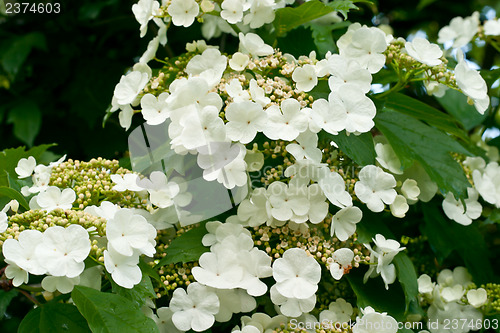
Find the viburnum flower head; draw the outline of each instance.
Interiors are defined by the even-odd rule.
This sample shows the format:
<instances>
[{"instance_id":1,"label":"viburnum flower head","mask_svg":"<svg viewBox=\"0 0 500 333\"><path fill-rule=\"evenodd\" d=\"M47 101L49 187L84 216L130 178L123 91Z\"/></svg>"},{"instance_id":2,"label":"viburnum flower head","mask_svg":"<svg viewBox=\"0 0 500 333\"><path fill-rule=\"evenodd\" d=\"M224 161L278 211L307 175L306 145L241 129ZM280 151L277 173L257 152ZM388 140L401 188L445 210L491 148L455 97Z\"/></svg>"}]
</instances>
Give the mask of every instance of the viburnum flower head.
<instances>
[{"instance_id":1,"label":"viburnum flower head","mask_svg":"<svg viewBox=\"0 0 500 333\"><path fill-rule=\"evenodd\" d=\"M222 253L218 255L216 253L206 252L199 258L199 267L195 267L192 269L192 273L195 279L202 284L212 287L222 289L230 289L237 288L243 277L244 269L240 266L236 257L234 254Z\"/></svg>"},{"instance_id":2,"label":"viburnum flower head","mask_svg":"<svg viewBox=\"0 0 500 333\"><path fill-rule=\"evenodd\" d=\"M447 217L462 225L470 225L474 219L476 219L480 217L482 211L482 207L478 200L479 193L473 188L471 187L467 189L468 194L468 198L464 200L465 202L465 208L461 200L456 200L451 192L447 193L447 194L442 204L443 209Z\"/></svg>"},{"instance_id":3,"label":"viburnum flower head","mask_svg":"<svg viewBox=\"0 0 500 333\"><path fill-rule=\"evenodd\" d=\"M194 0L172 0L167 10L168 14L172 17L172 23L177 26L189 27L194 21L199 12L199 7L198 3Z\"/></svg>"},{"instance_id":4,"label":"viburnum flower head","mask_svg":"<svg viewBox=\"0 0 500 333\"><path fill-rule=\"evenodd\" d=\"M473 103L477 111L482 115L488 107L490 102L488 94L487 95L488 89L486 83L479 73L478 71L470 68L464 58L462 51L460 49L457 53L458 64L455 68L455 77L458 86L462 91Z\"/></svg>"},{"instance_id":5,"label":"viburnum flower head","mask_svg":"<svg viewBox=\"0 0 500 333\"><path fill-rule=\"evenodd\" d=\"M357 87L362 93L368 93L371 88L372 77L369 71L365 68L364 68L354 59L344 57L337 54L333 54L328 59L325 69L330 75L328 82L331 91L337 91L342 85L349 84L353 87Z\"/></svg>"},{"instance_id":6,"label":"viburnum flower head","mask_svg":"<svg viewBox=\"0 0 500 333\"><path fill-rule=\"evenodd\" d=\"M81 274L85 268L84 261L87 257L90 251L91 247L88 231L81 226L76 224L72 224L66 228L59 226L51 227L45 230L40 244L36 249L38 259L41 265L46 269L48 273L54 276L65 276L69 278L74 278Z\"/></svg>"},{"instance_id":7,"label":"viburnum flower head","mask_svg":"<svg viewBox=\"0 0 500 333\"><path fill-rule=\"evenodd\" d=\"M242 71L245 69L249 62L249 56L240 52L235 52L229 61L229 64L230 68L236 71Z\"/></svg>"},{"instance_id":8,"label":"viburnum flower head","mask_svg":"<svg viewBox=\"0 0 500 333\"><path fill-rule=\"evenodd\" d=\"M271 209L270 211L272 216L278 220L285 221L293 219L294 215L299 216L305 215L309 211L310 205L309 201L307 200L306 193L302 193L293 183L288 185L279 181L275 181L268 187L267 192Z\"/></svg>"},{"instance_id":9,"label":"viburnum flower head","mask_svg":"<svg viewBox=\"0 0 500 333\"><path fill-rule=\"evenodd\" d=\"M250 7L249 13L245 15L243 23L250 26L251 29L255 29L260 27L265 24L273 22L275 15L274 9L275 5L275 1L271 0L255 0L250 2Z\"/></svg>"},{"instance_id":10,"label":"viburnum flower head","mask_svg":"<svg viewBox=\"0 0 500 333\"><path fill-rule=\"evenodd\" d=\"M298 317L304 313L308 313L313 310L316 303L316 294L304 299L294 298L289 298L282 295L278 292L276 285L273 285L270 290L270 297L272 302L280 307L280 312L284 315L291 317Z\"/></svg>"},{"instance_id":11,"label":"viburnum flower head","mask_svg":"<svg viewBox=\"0 0 500 333\"><path fill-rule=\"evenodd\" d=\"M411 42L405 42L405 48L409 55L418 61L426 65L431 66L436 66L442 63L441 58L443 54L442 50L438 45L430 43L427 39L419 37L415 37Z\"/></svg>"},{"instance_id":12,"label":"viburnum flower head","mask_svg":"<svg viewBox=\"0 0 500 333\"><path fill-rule=\"evenodd\" d=\"M235 24L239 22L243 19L243 13L245 2L241 0L224 0L221 5L221 9L220 16L230 24Z\"/></svg>"},{"instance_id":13,"label":"viburnum flower head","mask_svg":"<svg viewBox=\"0 0 500 333\"><path fill-rule=\"evenodd\" d=\"M212 87L219 83L223 73L227 66L227 57L221 54L219 50L214 48L207 48L201 55L197 55L192 58L188 63L185 70L191 78L193 76L198 76L204 78L210 87Z\"/></svg>"},{"instance_id":14,"label":"viburnum flower head","mask_svg":"<svg viewBox=\"0 0 500 333\"><path fill-rule=\"evenodd\" d=\"M183 331L187 331L191 329L197 332L205 331L213 325L215 321L215 315L219 311L220 303L216 293L209 288L198 283L194 282L189 284L186 290L179 288L175 289L172 296L169 307L173 311L172 320L177 328Z\"/></svg>"},{"instance_id":15,"label":"viburnum flower head","mask_svg":"<svg viewBox=\"0 0 500 333\"><path fill-rule=\"evenodd\" d=\"M285 251L282 257L276 260L273 264L273 278L277 281L276 286L277 291L282 295L288 298L306 299L314 295L318 288L318 284L321 278L321 268L315 259L307 254L304 250L297 248L293 248Z\"/></svg>"},{"instance_id":16,"label":"viburnum flower head","mask_svg":"<svg viewBox=\"0 0 500 333\"><path fill-rule=\"evenodd\" d=\"M384 208L384 203L389 205L393 203L397 195L395 190L396 182L395 178L391 174L384 172L381 168L371 165L363 167L359 173L359 181L355 182L354 190L359 200L366 204L369 209L374 212L381 212Z\"/></svg>"},{"instance_id":17,"label":"viburnum flower head","mask_svg":"<svg viewBox=\"0 0 500 333\"><path fill-rule=\"evenodd\" d=\"M353 313L353 308L351 304L346 301L342 298L338 298L333 302L329 304L328 310L325 310L320 313L320 322L324 322L325 319L332 323L336 323L337 322L342 323L349 322Z\"/></svg>"},{"instance_id":18,"label":"viburnum flower head","mask_svg":"<svg viewBox=\"0 0 500 333\"><path fill-rule=\"evenodd\" d=\"M106 235L110 246L119 253L125 256L132 256L135 250L151 257L157 251L154 247L155 244L156 230L145 218L139 215L135 214L130 209L122 209L116 213L114 217L106 222Z\"/></svg>"}]
</instances>

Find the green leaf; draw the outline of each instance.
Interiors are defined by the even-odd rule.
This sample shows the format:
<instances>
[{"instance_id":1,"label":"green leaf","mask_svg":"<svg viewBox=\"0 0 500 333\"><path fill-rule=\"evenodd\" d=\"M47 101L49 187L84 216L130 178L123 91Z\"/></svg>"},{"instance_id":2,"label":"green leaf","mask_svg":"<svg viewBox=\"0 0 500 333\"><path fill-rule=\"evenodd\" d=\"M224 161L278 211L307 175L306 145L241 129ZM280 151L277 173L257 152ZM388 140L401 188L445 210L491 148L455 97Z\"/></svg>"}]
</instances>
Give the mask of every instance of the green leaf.
<instances>
[{"instance_id":1,"label":"green leaf","mask_svg":"<svg viewBox=\"0 0 500 333\"><path fill-rule=\"evenodd\" d=\"M43 50L47 50L46 42L45 37L42 33L38 32L33 32L26 35L20 37L16 37L12 39L12 43L2 56L0 62L5 71L13 77L15 77L24 63L32 49L33 48L37 48Z\"/></svg>"},{"instance_id":2,"label":"green leaf","mask_svg":"<svg viewBox=\"0 0 500 333\"><path fill-rule=\"evenodd\" d=\"M276 11L275 18L273 23L277 32L277 36L283 36L289 31L303 24L336 10L328 6L317 0L311 0L295 8L289 7L281 8Z\"/></svg>"},{"instance_id":3,"label":"green leaf","mask_svg":"<svg viewBox=\"0 0 500 333\"><path fill-rule=\"evenodd\" d=\"M9 291L0 290L0 320L4 318L7 309L9 305L13 298L17 296L18 292L14 289L13 289Z\"/></svg>"},{"instance_id":4,"label":"green leaf","mask_svg":"<svg viewBox=\"0 0 500 333\"><path fill-rule=\"evenodd\" d=\"M420 0L419 4L417 6L417 10L421 10L423 9L429 5L437 1L438 0Z\"/></svg>"},{"instance_id":5,"label":"green leaf","mask_svg":"<svg viewBox=\"0 0 500 333\"><path fill-rule=\"evenodd\" d=\"M358 9L358 7L354 5L354 2L370 2L368 1L361 1L341 0L334 0L334 1L328 4L328 6L336 11L340 12L344 17L344 19L347 19L348 13L351 9L355 9L354 10Z\"/></svg>"},{"instance_id":6,"label":"green leaf","mask_svg":"<svg viewBox=\"0 0 500 333\"><path fill-rule=\"evenodd\" d=\"M438 186L442 193L452 192L457 199L466 196L466 189L471 186L461 166L454 160L450 154L451 152L469 154L469 152L456 141L452 138L444 133L421 122L410 116L389 110L385 112L379 113L374 119L377 128L385 135L401 162L403 168L407 168L411 166L415 160L421 164L430 177Z\"/></svg>"},{"instance_id":7,"label":"green leaf","mask_svg":"<svg viewBox=\"0 0 500 333\"><path fill-rule=\"evenodd\" d=\"M75 306L71 304L56 303L50 302L33 309L29 312L20 324L18 332L21 333L46 333L61 332L82 333L86 333L90 332L89 327L86 321Z\"/></svg>"},{"instance_id":8,"label":"green leaf","mask_svg":"<svg viewBox=\"0 0 500 333\"><path fill-rule=\"evenodd\" d=\"M80 286L75 286L71 296L81 314L85 317L93 333L138 332L136 333L159 332L158 327L152 319L145 316L138 305L134 302L122 296L110 293L101 292L91 288Z\"/></svg>"},{"instance_id":9,"label":"green leaf","mask_svg":"<svg viewBox=\"0 0 500 333\"><path fill-rule=\"evenodd\" d=\"M130 300L140 307L144 305L147 298L156 298L156 294L154 290L150 279L148 275L143 274L142 279L139 284L135 285L134 287L130 289L124 288L118 285L112 280L112 290L113 292Z\"/></svg>"},{"instance_id":10,"label":"green leaf","mask_svg":"<svg viewBox=\"0 0 500 333\"><path fill-rule=\"evenodd\" d=\"M443 97L437 98L438 102L442 105L445 110L462 124L466 130L470 130L476 126L482 123L487 117L487 112L483 115L477 112L474 106L467 104L467 97L461 93L457 91L452 89L448 89Z\"/></svg>"},{"instance_id":11,"label":"green leaf","mask_svg":"<svg viewBox=\"0 0 500 333\"><path fill-rule=\"evenodd\" d=\"M13 131L15 136L21 141L29 146L32 146L35 138L38 134L40 130L41 126L41 112L37 105L33 102L28 100L17 105L12 109L10 110L7 122L12 123L14 127Z\"/></svg>"},{"instance_id":12,"label":"green leaf","mask_svg":"<svg viewBox=\"0 0 500 333\"><path fill-rule=\"evenodd\" d=\"M339 146L340 150L346 154L355 162L359 165L362 166L373 164L375 164L375 160L376 154L373 141L373 138L370 132L357 135L351 134L347 136L345 131L341 131L338 135L332 137L333 141Z\"/></svg>"},{"instance_id":13,"label":"green leaf","mask_svg":"<svg viewBox=\"0 0 500 333\"><path fill-rule=\"evenodd\" d=\"M0 154L0 186L9 186L8 175L16 175L15 168L17 167L18 161L22 158L26 158L32 156L38 161L40 157L46 150L55 145L56 144L45 144L34 147L27 151L26 151L24 146L15 148L11 148L3 150Z\"/></svg>"},{"instance_id":14,"label":"green leaf","mask_svg":"<svg viewBox=\"0 0 500 333\"><path fill-rule=\"evenodd\" d=\"M337 49L333 36L332 31L345 28L349 26L352 23L348 21L339 22L339 23L324 25L326 24L311 23L307 25L311 29L312 33L313 40L320 57L324 57L328 51L335 52Z\"/></svg>"},{"instance_id":15,"label":"green leaf","mask_svg":"<svg viewBox=\"0 0 500 333\"><path fill-rule=\"evenodd\" d=\"M463 260L469 272L473 277L476 284L484 284L493 281L493 271L489 259L489 252L483 236L480 232L475 224L464 226L445 218L438 207L439 203L436 201L433 201L423 206L424 218L424 222L421 226L422 234L426 235L431 245L436 253L436 258L441 262L445 259L455 250Z\"/></svg>"},{"instance_id":16,"label":"green leaf","mask_svg":"<svg viewBox=\"0 0 500 333\"><path fill-rule=\"evenodd\" d=\"M423 121L430 125L456 136L468 142L468 135L458 127L454 119L445 113L438 110L425 103L424 103L406 95L398 93L394 93L388 97L385 103L385 108L402 113Z\"/></svg>"},{"instance_id":17,"label":"green leaf","mask_svg":"<svg viewBox=\"0 0 500 333\"><path fill-rule=\"evenodd\" d=\"M181 235L173 240L166 250L166 255L155 267L159 267L174 263L183 263L197 261L202 254L209 251L208 247L203 246L202 241L203 236L207 233L204 222L198 227L194 228Z\"/></svg>"},{"instance_id":18,"label":"green leaf","mask_svg":"<svg viewBox=\"0 0 500 333\"><path fill-rule=\"evenodd\" d=\"M402 288L398 282L389 285L389 290L386 290L383 281L380 277L369 279L366 284L363 281L363 273L360 269L356 269L345 275L357 298L357 306L360 308L364 308L370 306L379 312L387 312L397 320L402 321L404 320L405 304L405 297Z\"/></svg>"},{"instance_id":19,"label":"green leaf","mask_svg":"<svg viewBox=\"0 0 500 333\"><path fill-rule=\"evenodd\" d=\"M0 186L0 197L4 196L10 199L14 199L18 201L19 203L24 209L29 210L29 205L27 201L23 195L17 191L11 188L3 186Z\"/></svg>"},{"instance_id":20,"label":"green leaf","mask_svg":"<svg viewBox=\"0 0 500 333\"><path fill-rule=\"evenodd\" d=\"M408 312L411 302L417 302L418 288L417 276L414 265L406 253L401 252L392 260L396 268L397 276L398 280L401 285L405 295L405 312Z\"/></svg>"}]
</instances>

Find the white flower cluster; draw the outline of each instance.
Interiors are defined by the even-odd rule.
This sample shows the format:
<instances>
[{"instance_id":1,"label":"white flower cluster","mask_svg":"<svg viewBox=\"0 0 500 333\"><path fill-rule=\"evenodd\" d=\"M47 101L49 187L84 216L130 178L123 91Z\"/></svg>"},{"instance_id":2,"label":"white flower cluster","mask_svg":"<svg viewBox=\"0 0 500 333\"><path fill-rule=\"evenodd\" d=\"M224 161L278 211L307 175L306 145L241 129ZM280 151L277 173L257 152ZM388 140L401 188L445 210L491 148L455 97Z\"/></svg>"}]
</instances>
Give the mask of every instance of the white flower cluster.
<instances>
[{"instance_id":1,"label":"white flower cluster","mask_svg":"<svg viewBox=\"0 0 500 333\"><path fill-rule=\"evenodd\" d=\"M456 267L453 271L446 269L442 270L438 275L437 282L432 282L432 279L426 274L421 275L418 280L418 288L421 300L430 304L427 314L430 322L435 322L439 324L429 328L432 333L438 333L448 331L445 322L457 319L476 325L483 319L483 315L478 309L487 302L487 293L485 289L481 288L475 289L471 288L472 280L470 275L464 267ZM463 325L453 329L453 332L460 333L464 333L478 329L470 325Z\"/></svg>"}]
</instances>

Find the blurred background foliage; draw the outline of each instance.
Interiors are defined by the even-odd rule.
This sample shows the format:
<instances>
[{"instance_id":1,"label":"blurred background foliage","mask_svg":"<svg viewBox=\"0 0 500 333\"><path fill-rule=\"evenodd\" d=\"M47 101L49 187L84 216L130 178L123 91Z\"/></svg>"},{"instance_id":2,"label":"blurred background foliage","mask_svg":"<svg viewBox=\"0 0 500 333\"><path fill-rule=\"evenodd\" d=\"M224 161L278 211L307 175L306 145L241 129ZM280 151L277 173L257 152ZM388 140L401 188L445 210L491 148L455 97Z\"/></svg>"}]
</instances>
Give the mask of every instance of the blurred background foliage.
<instances>
[{"instance_id":1,"label":"blurred background foliage","mask_svg":"<svg viewBox=\"0 0 500 333\"><path fill-rule=\"evenodd\" d=\"M11 0L0 0L0 149L24 145L28 147L46 143L58 143L52 150L58 154L67 154L72 158L88 160L93 157L118 158L122 157L127 148L127 133L119 127L117 115L112 115L103 129L103 117L110 103L114 88L120 77L138 58L146 48L149 38L139 39L139 26L132 13L131 7L135 1L127 0L60 0L61 12L57 14L22 13L13 15L5 15L5 3ZM458 16L468 16L475 10L480 11L482 20L493 10L500 13L500 2L491 0L460 1L452 0L413 0L407 1L385 0L358 4L359 10L350 13L349 19L375 25L388 24L394 29L394 35L405 37L420 30L426 33L431 41L435 41L440 27L447 25L452 18ZM342 24L338 30L327 27L301 27L289 32L287 38L279 38L277 46L284 51L296 55L307 54L314 48L321 56L346 29ZM159 58L183 53L186 40L202 39L198 23L188 29L173 27L168 31L169 43L158 54ZM237 37L223 36L209 42L220 46L223 51L235 51L238 44ZM488 68L500 62L489 55L488 48L477 48L485 51L480 54L471 53L477 62ZM141 122L135 117L132 129ZM311 38L310 28L314 31L316 41ZM151 28L147 34L157 34Z\"/></svg>"}]
</instances>

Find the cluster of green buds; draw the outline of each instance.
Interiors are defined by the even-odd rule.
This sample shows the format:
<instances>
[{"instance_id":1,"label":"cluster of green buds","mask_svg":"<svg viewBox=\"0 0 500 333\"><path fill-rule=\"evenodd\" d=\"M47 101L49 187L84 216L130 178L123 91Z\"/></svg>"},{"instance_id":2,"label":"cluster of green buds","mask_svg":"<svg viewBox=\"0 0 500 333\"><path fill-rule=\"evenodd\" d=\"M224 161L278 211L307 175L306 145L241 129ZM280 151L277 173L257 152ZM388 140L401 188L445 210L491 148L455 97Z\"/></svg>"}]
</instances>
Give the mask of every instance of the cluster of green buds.
<instances>
[{"instance_id":1,"label":"cluster of green buds","mask_svg":"<svg viewBox=\"0 0 500 333\"><path fill-rule=\"evenodd\" d=\"M75 160L70 160L62 163L53 169L50 181L50 185L62 188L71 188L75 191L77 198L74 204L75 208L82 209L90 205L99 205L101 201L105 200L119 205L124 208L145 208L147 200L136 192L128 191L121 192L113 190L114 184L111 178L112 174L122 175L131 173L130 170L120 167L118 160L110 160L98 158L87 162Z\"/></svg>"}]
</instances>

